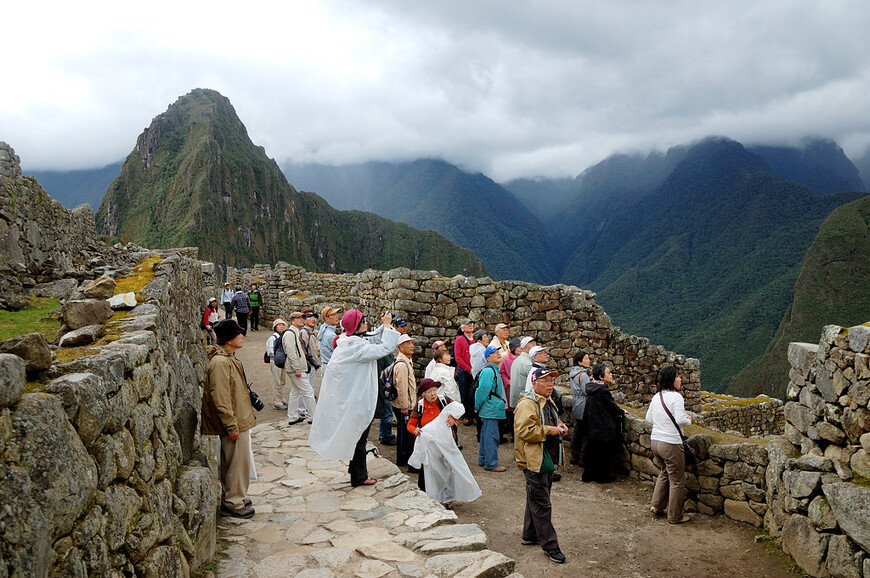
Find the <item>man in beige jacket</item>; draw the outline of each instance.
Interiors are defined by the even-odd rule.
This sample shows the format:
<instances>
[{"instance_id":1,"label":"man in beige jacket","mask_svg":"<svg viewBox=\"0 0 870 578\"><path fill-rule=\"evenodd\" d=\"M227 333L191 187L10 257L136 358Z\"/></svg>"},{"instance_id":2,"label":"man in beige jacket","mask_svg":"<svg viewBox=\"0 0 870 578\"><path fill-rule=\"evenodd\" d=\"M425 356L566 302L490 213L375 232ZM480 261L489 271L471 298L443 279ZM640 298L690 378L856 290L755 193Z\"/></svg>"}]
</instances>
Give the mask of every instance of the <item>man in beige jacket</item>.
<instances>
[{"instance_id":1,"label":"man in beige jacket","mask_svg":"<svg viewBox=\"0 0 870 578\"><path fill-rule=\"evenodd\" d=\"M515 459L526 480L526 503L521 545L540 545L551 561L561 564L567 560L560 550L557 535L551 520L552 508L550 494L555 467L561 463L561 436L567 433L567 426L559 421L557 409L551 398L556 372L545 367L535 369L532 373L532 391L522 394L514 412L515 444Z\"/></svg>"},{"instance_id":2,"label":"man in beige jacket","mask_svg":"<svg viewBox=\"0 0 870 578\"><path fill-rule=\"evenodd\" d=\"M290 391L288 403L288 424L292 425L302 422L304 418L299 413L300 398L307 411L310 424L316 407L314 391L307 377L308 367L301 335L304 320L302 312L292 312L289 317L290 325L283 335L282 340L283 349L286 355L285 374L290 382Z\"/></svg>"},{"instance_id":3,"label":"man in beige jacket","mask_svg":"<svg viewBox=\"0 0 870 578\"><path fill-rule=\"evenodd\" d=\"M411 337L407 335L400 335L397 347L398 351L394 365L393 379L397 394L396 399L392 401L393 409L397 422L396 466L408 466L408 459L413 452L415 437L406 430L412 408L416 407L417 399L417 388L412 359L415 345ZM409 471L417 471L416 468L409 468Z\"/></svg>"},{"instance_id":4,"label":"man in beige jacket","mask_svg":"<svg viewBox=\"0 0 870 578\"><path fill-rule=\"evenodd\" d=\"M201 432L206 435L220 435L220 477L222 485L222 501L221 510L224 515L242 518L251 518L255 513L250 500L245 498L249 483L251 468L251 449L250 430L256 424L242 365L233 353L242 347L244 337L242 329L235 320L230 319L217 322L214 326L218 345L208 347L209 364L203 389Z\"/></svg>"}]
</instances>

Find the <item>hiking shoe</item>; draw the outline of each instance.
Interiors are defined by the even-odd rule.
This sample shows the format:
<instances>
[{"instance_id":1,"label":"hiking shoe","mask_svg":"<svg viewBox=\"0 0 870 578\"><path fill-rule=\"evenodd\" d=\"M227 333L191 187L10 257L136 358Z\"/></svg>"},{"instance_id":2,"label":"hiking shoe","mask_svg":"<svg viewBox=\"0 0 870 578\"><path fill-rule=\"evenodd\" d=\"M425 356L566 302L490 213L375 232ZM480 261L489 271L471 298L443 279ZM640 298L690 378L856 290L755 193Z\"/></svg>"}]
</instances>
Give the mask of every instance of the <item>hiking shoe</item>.
<instances>
[{"instance_id":1,"label":"hiking shoe","mask_svg":"<svg viewBox=\"0 0 870 578\"><path fill-rule=\"evenodd\" d=\"M496 472L504 472L506 471L506 467L500 465L493 468L485 468L485 471Z\"/></svg>"},{"instance_id":2,"label":"hiking shoe","mask_svg":"<svg viewBox=\"0 0 870 578\"><path fill-rule=\"evenodd\" d=\"M389 438L384 438L383 440L379 440L381 444L387 446L395 446L397 445L397 441L396 437L393 437Z\"/></svg>"},{"instance_id":3,"label":"hiking shoe","mask_svg":"<svg viewBox=\"0 0 870 578\"><path fill-rule=\"evenodd\" d=\"M650 506L649 511L654 515L658 517L664 516L667 513L662 509L658 508L654 506Z\"/></svg>"},{"instance_id":4,"label":"hiking shoe","mask_svg":"<svg viewBox=\"0 0 870 578\"><path fill-rule=\"evenodd\" d=\"M562 475L558 473L554 473L553 476L553 482L558 482L562 479Z\"/></svg>"},{"instance_id":5,"label":"hiking shoe","mask_svg":"<svg viewBox=\"0 0 870 578\"><path fill-rule=\"evenodd\" d=\"M566 557L558 547L546 552L550 560L556 563L561 564L566 563Z\"/></svg>"},{"instance_id":6,"label":"hiking shoe","mask_svg":"<svg viewBox=\"0 0 870 578\"><path fill-rule=\"evenodd\" d=\"M223 515L238 518L247 519L253 517L256 511L250 506L244 506L241 508L234 510L226 506L221 506L221 512Z\"/></svg>"},{"instance_id":7,"label":"hiking shoe","mask_svg":"<svg viewBox=\"0 0 870 578\"><path fill-rule=\"evenodd\" d=\"M285 403L282 403L278 404L273 404L273 408L276 410L287 410L288 408L287 404Z\"/></svg>"},{"instance_id":8,"label":"hiking shoe","mask_svg":"<svg viewBox=\"0 0 870 578\"><path fill-rule=\"evenodd\" d=\"M288 425L294 425L302 422L305 419L302 417L300 417L296 419L291 419L288 421Z\"/></svg>"},{"instance_id":9,"label":"hiking shoe","mask_svg":"<svg viewBox=\"0 0 870 578\"><path fill-rule=\"evenodd\" d=\"M540 543L536 540L533 540L521 539L521 545L526 546L538 545Z\"/></svg>"},{"instance_id":10,"label":"hiking shoe","mask_svg":"<svg viewBox=\"0 0 870 578\"><path fill-rule=\"evenodd\" d=\"M680 519L674 520L669 520L670 525L671 524L680 524L685 523L690 521L691 519L689 516L684 514Z\"/></svg>"}]
</instances>

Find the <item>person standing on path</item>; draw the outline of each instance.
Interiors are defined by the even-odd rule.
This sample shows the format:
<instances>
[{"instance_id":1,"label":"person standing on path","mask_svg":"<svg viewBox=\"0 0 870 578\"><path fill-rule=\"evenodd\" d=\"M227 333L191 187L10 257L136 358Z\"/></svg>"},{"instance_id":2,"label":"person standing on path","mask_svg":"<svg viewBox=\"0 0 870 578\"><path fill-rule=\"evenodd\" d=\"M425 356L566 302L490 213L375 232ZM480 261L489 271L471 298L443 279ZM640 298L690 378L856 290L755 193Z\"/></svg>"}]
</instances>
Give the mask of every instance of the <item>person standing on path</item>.
<instances>
[{"instance_id":1,"label":"person standing on path","mask_svg":"<svg viewBox=\"0 0 870 578\"><path fill-rule=\"evenodd\" d=\"M268 339L266 343L266 352L270 359L270 368L272 376L273 394L273 408L277 410L287 410L286 396L285 391L285 373L283 367L277 367L275 363L275 344L282 339L283 335L287 328L287 323L282 319L279 318L274 320L272 325L273 333Z\"/></svg>"},{"instance_id":2,"label":"person standing on path","mask_svg":"<svg viewBox=\"0 0 870 578\"><path fill-rule=\"evenodd\" d=\"M320 346L321 362L323 367L322 372L324 375L334 350L333 341L336 337L336 332L339 321L339 312L342 311L338 308L327 306L322 309L321 314L323 322L318 331L317 335Z\"/></svg>"},{"instance_id":3,"label":"person standing on path","mask_svg":"<svg viewBox=\"0 0 870 578\"><path fill-rule=\"evenodd\" d=\"M294 311L290 316L290 325L284 333L282 339L283 348L286 355L285 374L290 379L290 392L288 402L288 425L294 425L306 419L299 414L300 397L302 399L309 416L313 416L316 405L313 389L305 376L308 366L301 339L301 329L304 324L303 313Z\"/></svg>"},{"instance_id":4,"label":"person standing on path","mask_svg":"<svg viewBox=\"0 0 870 578\"><path fill-rule=\"evenodd\" d=\"M311 447L321 456L328 459L350 460L348 470L351 486L374 485L378 480L368 477L366 463L366 441L374 416L378 393L376 366L377 360L396 348L400 334L392 327L392 315L386 311L381 318L383 329L381 343L370 343L365 336L368 326L361 311L352 308L342 316L341 324L346 332L338 337L337 346L330 361L330 366L321 383L320 402L317 406L308 440Z\"/></svg>"},{"instance_id":5,"label":"person standing on path","mask_svg":"<svg viewBox=\"0 0 870 578\"><path fill-rule=\"evenodd\" d=\"M532 337L526 336L521 339L520 346L522 352L513 363L511 367L511 380L512 386L509 405L515 408L525 390L525 386L528 376L532 369L533 362L529 353L532 348L536 346L536 342Z\"/></svg>"},{"instance_id":6,"label":"person standing on path","mask_svg":"<svg viewBox=\"0 0 870 578\"><path fill-rule=\"evenodd\" d=\"M224 288L221 293L221 303L224 308L225 312L225 319L231 319L233 309L232 305L232 301L234 294L232 290L229 282L224 283Z\"/></svg>"},{"instance_id":7,"label":"person standing on path","mask_svg":"<svg viewBox=\"0 0 870 578\"><path fill-rule=\"evenodd\" d=\"M259 331L259 314L262 301L262 297L260 292L256 283L252 283L250 291L247 294L249 299L250 309L250 323L252 331Z\"/></svg>"},{"instance_id":8,"label":"person standing on path","mask_svg":"<svg viewBox=\"0 0 870 578\"><path fill-rule=\"evenodd\" d=\"M302 309L303 325L300 332L301 339L303 346L303 353L308 361L308 371L304 376L308 381L313 391L315 386L316 372L317 368L312 362L320 363L320 357L319 342L314 332L314 327L317 323L317 314L308 307Z\"/></svg>"},{"instance_id":9,"label":"person standing on path","mask_svg":"<svg viewBox=\"0 0 870 578\"><path fill-rule=\"evenodd\" d=\"M526 480L526 503L521 541L522 545L539 545L553 562L561 564L567 561L559 546L557 534L552 523L552 505L550 496L555 468L561 461L561 436L567 433L568 427L559 420L557 409L551 398L556 372L546 368L537 368L532 375L533 391L522 395L515 409L515 459Z\"/></svg>"},{"instance_id":10,"label":"person standing on path","mask_svg":"<svg viewBox=\"0 0 870 578\"><path fill-rule=\"evenodd\" d=\"M394 383L397 393L396 399L392 401L393 410L397 423L396 465L401 467L408 466L408 459L413 451L415 437L407 431L407 427L412 409L417 404L417 386L413 368L412 358L415 346L412 338L406 334L399 337L397 348L398 348L393 373ZM410 468L409 471L416 472L416 468Z\"/></svg>"},{"instance_id":11,"label":"person standing on path","mask_svg":"<svg viewBox=\"0 0 870 578\"><path fill-rule=\"evenodd\" d=\"M478 376L478 386L475 395L475 408L481 421L479 454L478 459L479 465L492 472L504 472L507 468L498 464L498 451L500 436L500 422L506 418L505 410L504 387L500 377L498 365L501 359L501 348L491 345L485 349L484 353L487 363Z\"/></svg>"},{"instance_id":12,"label":"person standing on path","mask_svg":"<svg viewBox=\"0 0 870 578\"><path fill-rule=\"evenodd\" d=\"M574 357L574 364L569 373L569 381L572 394L572 410L574 419L570 464L582 465L583 443L583 418L585 411L587 394L586 387L591 380L590 376L591 360L589 354L581 350Z\"/></svg>"},{"instance_id":13,"label":"person standing on path","mask_svg":"<svg viewBox=\"0 0 870 578\"><path fill-rule=\"evenodd\" d=\"M661 462L661 470L655 484L651 502L650 510L655 516L667 515L668 521L674 525L690 521L689 517L683 514L685 495L685 457L682 437L675 423L682 425L691 425L691 418L685 410L683 397L680 392L682 381L675 367L668 366L661 369L657 378L657 392L650 404L645 419L653 425L650 437L653 454ZM669 417L665 405L670 413Z\"/></svg>"},{"instance_id":14,"label":"person standing on path","mask_svg":"<svg viewBox=\"0 0 870 578\"><path fill-rule=\"evenodd\" d=\"M462 422L466 425L470 425L473 421L473 413L474 403L473 396L469 394L469 389L473 382L472 370L470 356L470 347L473 343L474 324L469 318L463 318L459 320L460 332L454 340L454 355L457 368L456 379L462 402L466 410Z\"/></svg>"},{"instance_id":15,"label":"person standing on path","mask_svg":"<svg viewBox=\"0 0 870 578\"><path fill-rule=\"evenodd\" d=\"M242 364L235 356L235 352L243 346L244 336L242 328L232 319L218 321L214 327L218 344L208 348L209 363L203 388L201 433L205 435L218 435L220 439L220 478L222 486L222 497L221 512L226 515L241 518L251 518L255 512L250 501L246 497L252 464L250 431L256 423Z\"/></svg>"},{"instance_id":16,"label":"person standing on path","mask_svg":"<svg viewBox=\"0 0 870 578\"><path fill-rule=\"evenodd\" d=\"M247 294L242 290L241 286L237 286L236 291L232 299L232 308L236 313L237 321L243 331L243 335L247 335L248 316L250 309L250 302Z\"/></svg>"}]
</instances>

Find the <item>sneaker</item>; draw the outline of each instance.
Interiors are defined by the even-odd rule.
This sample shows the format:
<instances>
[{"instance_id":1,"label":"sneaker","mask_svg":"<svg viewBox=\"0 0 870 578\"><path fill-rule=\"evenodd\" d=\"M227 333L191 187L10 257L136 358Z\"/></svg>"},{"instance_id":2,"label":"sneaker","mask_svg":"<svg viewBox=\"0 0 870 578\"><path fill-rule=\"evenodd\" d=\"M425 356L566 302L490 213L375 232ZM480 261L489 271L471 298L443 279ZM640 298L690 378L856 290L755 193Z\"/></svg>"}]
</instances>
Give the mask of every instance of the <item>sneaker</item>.
<instances>
[{"instance_id":1,"label":"sneaker","mask_svg":"<svg viewBox=\"0 0 870 578\"><path fill-rule=\"evenodd\" d=\"M690 521L692 519L687 515L683 515L680 519L674 520L669 520L670 525L671 524L680 524L685 523Z\"/></svg>"},{"instance_id":2,"label":"sneaker","mask_svg":"<svg viewBox=\"0 0 870 578\"><path fill-rule=\"evenodd\" d=\"M521 545L526 546L538 545L540 543L536 540L533 540L521 539Z\"/></svg>"},{"instance_id":3,"label":"sneaker","mask_svg":"<svg viewBox=\"0 0 870 578\"><path fill-rule=\"evenodd\" d=\"M286 411L288 408L287 404L282 402L283 403L277 404L273 404L273 408L276 410L282 410Z\"/></svg>"},{"instance_id":4,"label":"sneaker","mask_svg":"<svg viewBox=\"0 0 870 578\"><path fill-rule=\"evenodd\" d=\"M498 472L504 472L506 471L506 467L500 465L493 468L485 468L485 471Z\"/></svg>"},{"instance_id":5,"label":"sneaker","mask_svg":"<svg viewBox=\"0 0 870 578\"><path fill-rule=\"evenodd\" d=\"M662 509L658 508L654 506L650 506L649 511L655 516L660 517L665 515L667 513Z\"/></svg>"},{"instance_id":6,"label":"sneaker","mask_svg":"<svg viewBox=\"0 0 870 578\"><path fill-rule=\"evenodd\" d=\"M555 563L562 564L566 562L566 557L558 547L546 552L549 558L549 559Z\"/></svg>"},{"instance_id":7,"label":"sneaker","mask_svg":"<svg viewBox=\"0 0 870 578\"><path fill-rule=\"evenodd\" d=\"M294 420L295 419L291 419L288 421L288 425L294 425L302 422L304 419L303 417L299 417Z\"/></svg>"},{"instance_id":8,"label":"sneaker","mask_svg":"<svg viewBox=\"0 0 870 578\"><path fill-rule=\"evenodd\" d=\"M221 507L221 513L226 516L234 517L238 518L247 519L253 517L255 513L255 511L252 506L246 505L241 508L233 510L225 505Z\"/></svg>"}]
</instances>

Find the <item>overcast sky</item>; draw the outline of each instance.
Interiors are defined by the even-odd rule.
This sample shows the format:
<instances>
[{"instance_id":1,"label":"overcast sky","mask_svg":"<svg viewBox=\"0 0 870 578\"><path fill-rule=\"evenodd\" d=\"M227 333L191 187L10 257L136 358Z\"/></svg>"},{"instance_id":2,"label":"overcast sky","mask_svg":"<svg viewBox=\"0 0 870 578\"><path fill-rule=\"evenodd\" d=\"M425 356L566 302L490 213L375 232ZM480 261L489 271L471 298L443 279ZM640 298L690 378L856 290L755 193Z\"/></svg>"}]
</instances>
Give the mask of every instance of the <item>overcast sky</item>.
<instances>
[{"instance_id":1,"label":"overcast sky","mask_svg":"<svg viewBox=\"0 0 870 578\"><path fill-rule=\"evenodd\" d=\"M0 85L0 138L14 147L26 170L96 168L125 158L144 128L180 96L197 87L215 89L230 99L253 140L275 159L332 164L437 157L501 181L522 176L573 176L612 153L663 149L711 135L725 135L745 143L795 143L807 134L835 139L853 158L864 153L870 141L870 3L865 0L598 1L438 0L231 2L46 2L31 0L3 6L3 79Z\"/></svg>"}]
</instances>

